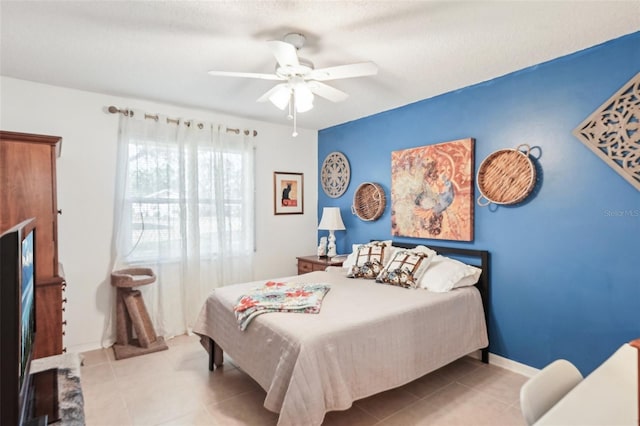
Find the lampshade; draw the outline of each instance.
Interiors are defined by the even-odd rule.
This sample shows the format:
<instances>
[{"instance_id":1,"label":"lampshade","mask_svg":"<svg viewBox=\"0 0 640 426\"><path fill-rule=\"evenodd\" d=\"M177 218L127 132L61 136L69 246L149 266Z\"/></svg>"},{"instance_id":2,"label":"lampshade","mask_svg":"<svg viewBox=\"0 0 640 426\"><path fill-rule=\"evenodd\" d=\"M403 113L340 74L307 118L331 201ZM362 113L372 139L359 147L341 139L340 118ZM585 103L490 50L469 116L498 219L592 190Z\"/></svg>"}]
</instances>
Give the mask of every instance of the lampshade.
<instances>
[{"instance_id":1,"label":"lampshade","mask_svg":"<svg viewBox=\"0 0 640 426\"><path fill-rule=\"evenodd\" d=\"M294 94L296 111L302 113L311 110L313 106L314 95L313 94L306 84L300 84L295 87L293 93Z\"/></svg>"},{"instance_id":2,"label":"lampshade","mask_svg":"<svg viewBox=\"0 0 640 426\"><path fill-rule=\"evenodd\" d=\"M285 87L281 87L281 88L273 93L268 99L279 109L284 110L288 104L290 100L290 90Z\"/></svg>"},{"instance_id":3,"label":"lampshade","mask_svg":"<svg viewBox=\"0 0 640 426\"><path fill-rule=\"evenodd\" d=\"M318 227L319 230L346 230L345 226L342 220L339 207L324 207L322 217L320 223Z\"/></svg>"}]
</instances>

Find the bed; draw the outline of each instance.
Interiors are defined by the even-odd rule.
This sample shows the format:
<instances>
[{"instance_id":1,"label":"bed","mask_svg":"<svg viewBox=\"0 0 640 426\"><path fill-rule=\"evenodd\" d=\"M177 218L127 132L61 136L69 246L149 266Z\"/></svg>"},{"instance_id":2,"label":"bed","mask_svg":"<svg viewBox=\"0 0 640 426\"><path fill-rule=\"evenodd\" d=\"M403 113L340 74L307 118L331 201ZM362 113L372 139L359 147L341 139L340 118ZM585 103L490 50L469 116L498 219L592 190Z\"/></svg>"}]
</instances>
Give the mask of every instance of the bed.
<instances>
[{"instance_id":1,"label":"bed","mask_svg":"<svg viewBox=\"0 0 640 426\"><path fill-rule=\"evenodd\" d=\"M281 281L305 283L329 283L331 288L324 298L320 314L270 313L256 317L244 331L240 330L232 309L241 296L257 286L264 284L265 280L228 286L214 290L204 304L194 328L209 353L209 369L222 365L222 353L226 351L234 363L254 379L266 392L264 407L279 414L278 425L320 425L327 411L348 409L356 400L403 385L477 350L481 350L483 362L488 362L488 330L489 255L488 251L428 246L442 255L459 257L483 270L477 285L440 293L379 284L372 280L347 278L342 267L277 279ZM395 247L411 248L415 245L394 242Z\"/></svg>"}]
</instances>

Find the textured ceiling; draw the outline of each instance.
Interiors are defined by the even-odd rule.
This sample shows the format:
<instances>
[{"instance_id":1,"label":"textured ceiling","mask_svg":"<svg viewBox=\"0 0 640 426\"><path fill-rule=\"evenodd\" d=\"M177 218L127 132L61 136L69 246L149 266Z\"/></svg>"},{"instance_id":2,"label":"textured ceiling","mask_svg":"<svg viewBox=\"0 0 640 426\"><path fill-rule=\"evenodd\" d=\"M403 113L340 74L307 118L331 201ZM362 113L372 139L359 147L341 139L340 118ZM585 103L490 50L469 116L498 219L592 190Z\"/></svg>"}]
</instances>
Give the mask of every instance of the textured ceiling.
<instances>
[{"instance_id":1,"label":"textured ceiling","mask_svg":"<svg viewBox=\"0 0 640 426\"><path fill-rule=\"evenodd\" d=\"M316 99L314 109L298 116L299 126L312 129L325 128L484 81L640 30L640 1L271 1L4 1L0 3L1 32L0 73L5 76L79 89L205 109L282 124L288 123L285 114L269 103L255 103L256 99L276 83L272 81L209 76L208 69L268 73L274 71L275 61L264 41L282 38L287 32L301 32L307 36L307 43L298 54L314 62L316 68L373 60L380 72L375 76L326 82L350 95L345 102L334 104L323 99Z\"/></svg>"}]
</instances>

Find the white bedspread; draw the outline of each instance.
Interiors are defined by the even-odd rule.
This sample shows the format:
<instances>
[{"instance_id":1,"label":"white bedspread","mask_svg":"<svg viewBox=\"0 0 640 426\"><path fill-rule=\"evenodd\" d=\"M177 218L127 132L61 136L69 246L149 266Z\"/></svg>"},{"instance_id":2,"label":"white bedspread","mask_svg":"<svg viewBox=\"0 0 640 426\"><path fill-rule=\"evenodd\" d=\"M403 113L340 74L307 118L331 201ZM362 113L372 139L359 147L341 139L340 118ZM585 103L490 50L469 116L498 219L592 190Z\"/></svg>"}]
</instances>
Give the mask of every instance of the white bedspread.
<instances>
[{"instance_id":1,"label":"white bedspread","mask_svg":"<svg viewBox=\"0 0 640 426\"><path fill-rule=\"evenodd\" d=\"M348 409L354 401L405 384L473 351L488 346L488 340L480 295L476 288L469 287L445 293L432 293L425 290L413 290L378 284L370 280L346 278L343 273L325 271L278 279L288 281L326 283L332 284L319 314L283 313L269 313L256 318L244 332L239 330L232 308L240 296L253 287L263 285L264 281L233 285L217 289L209 296L194 327L196 334L210 337L232 358L237 365L257 381L267 392L264 407L280 414L278 425L320 425L327 411Z\"/></svg>"}]
</instances>

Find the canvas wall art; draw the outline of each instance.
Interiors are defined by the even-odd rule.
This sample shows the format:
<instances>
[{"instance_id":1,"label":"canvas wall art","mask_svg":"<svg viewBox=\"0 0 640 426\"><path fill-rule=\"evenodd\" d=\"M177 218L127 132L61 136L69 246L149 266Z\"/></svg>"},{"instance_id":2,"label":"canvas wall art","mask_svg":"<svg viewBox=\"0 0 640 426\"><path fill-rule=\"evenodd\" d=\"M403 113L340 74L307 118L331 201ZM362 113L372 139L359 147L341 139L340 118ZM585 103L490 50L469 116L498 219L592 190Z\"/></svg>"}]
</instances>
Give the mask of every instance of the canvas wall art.
<instances>
[{"instance_id":1,"label":"canvas wall art","mask_svg":"<svg viewBox=\"0 0 640 426\"><path fill-rule=\"evenodd\" d=\"M392 152L391 169L392 235L420 238L462 241L472 241L474 228L473 224L474 212L474 139L470 138Z\"/></svg>"}]
</instances>

